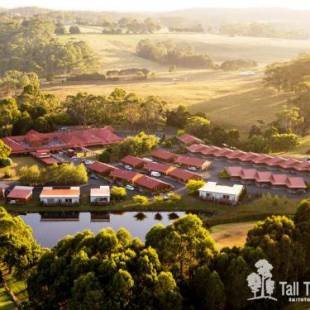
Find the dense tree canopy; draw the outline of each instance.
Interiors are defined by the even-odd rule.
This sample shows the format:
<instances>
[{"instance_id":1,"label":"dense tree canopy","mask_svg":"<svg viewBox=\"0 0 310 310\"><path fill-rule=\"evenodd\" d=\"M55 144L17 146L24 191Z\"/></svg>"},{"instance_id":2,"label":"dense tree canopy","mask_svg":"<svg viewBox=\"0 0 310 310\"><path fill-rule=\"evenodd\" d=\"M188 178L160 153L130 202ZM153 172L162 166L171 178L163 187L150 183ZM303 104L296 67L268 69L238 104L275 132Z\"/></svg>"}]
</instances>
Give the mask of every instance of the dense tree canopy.
<instances>
[{"instance_id":1,"label":"dense tree canopy","mask_svg":"<svg viewBox=\"0 0 310 310\"><path fill-rule=\"evenodd\" d=\"M137 46L136 50L138 56L163 64L181 66L181 67L198 68L213 68L213 63L209 56L205 53L199 53L192 49L192 47L183 43L179 45L172 41L153 42L148 39L140 41Z\"/></svg>"},{"instance_id":2,"label":"dense tree canopy","mask_svg":"<svg viewBox=\"0 0 310 310\"><path fill-rule=\"evenodd\" d=\"M54 38L55 27L54 23L50 22L45 19L35 18L25 20L14 19L10 20L0 19L0 44L2 47L0 53L0 75L9 70L16 70L30 72L35 72L41 77L51 78L56 75L61 74L69 74L75 71L85 71L94 69L97 65L97 59L92 51L86 43L82 41L70 41L64 44Z\"/></svg>"},{"instance_id":3,"label":"dense tree canopy","mask_svg":"<svg viewBox=\"0 0 310 310\"><path fill-rule=\"evenodd\" d=\"M19 217L10 215L2 206L0 209L0 260L6 264L9 268L15 272L18 277L24 276L30 269L36 265L41 254L41 249L33 237L31 228L23 222L23 220Z\"/></svg>"},{"instance_id":4,"label":"dense tree canopy","mask_svg":"<svg viewBox=\"0 0 310 310\"><path fill-rule=\"evenodd\" d=\"M34 307L53 309L58 309L61 304L65 304L71 309L176 309L180 309L182 299L175 281L171 273L163 271L156 251L149 247L145 247L140 241L133 239L126 230L121 229L116 233L110 229L105 229L95 235L87 230L72 237L68 237L58 243L56 247L44 254L39 263L36 272L33 273L28 282L28 290L30 299Z\"/></svg>"}]
</instances>

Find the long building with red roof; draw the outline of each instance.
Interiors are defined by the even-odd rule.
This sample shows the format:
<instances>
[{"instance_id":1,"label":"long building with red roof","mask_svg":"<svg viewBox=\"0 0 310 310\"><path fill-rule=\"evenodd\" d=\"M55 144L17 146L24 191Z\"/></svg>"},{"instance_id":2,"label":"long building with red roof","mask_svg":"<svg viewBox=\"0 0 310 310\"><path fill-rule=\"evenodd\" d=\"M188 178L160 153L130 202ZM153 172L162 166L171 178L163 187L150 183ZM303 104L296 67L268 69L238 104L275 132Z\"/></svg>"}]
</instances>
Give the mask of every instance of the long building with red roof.
<instances>
[{"instance_id":1,"label":"long building with red roof","mask_svg":"<svg viewBox=\"0 0 310 310\"><path fill-rule=\"evenodd\" d=\"M270 185L274 186L285 187L292 190L303 190L303 191L307 189L307 185L302 177L294 177L284 174L275 174L269 171L259 171L255 169L247 169L240 167L227 167L225 169L228 174L231 178L238 178L242 180L247 182L252 181L260 185Z\"/></svg>"},{"instance_id":2,"label":"long building with red roof","mask_svg":"<svg viewBox=\"0 0 310 310\"><path fill-rule=\"evenodd\" d=\"M32 152L42 151L43 148L45 152L61 151L65 149L74 148L111 145L118 143L123 139L115 134L112 127L109 126L101 128L95 128L77 129L61 131L57 131L49 133L41 133L31 129L26 135L18 136L11 136L2 138L3 142L11 148L13 154L28 154Z\"/></svg>"},{"instance_id":3,"label":"long building with red roof","mask_svg":"<svg viewBox=\"0 0 310 310\"><path fill-rule=\"evenodd\" d=\"M210 145L198 144L194 144L187 147L187 150L192 153L195 153L211 157L222 157L231 160L251 163L256 166L264 166L280 168L286 170L292 170L300 172L310 172L310 162L288 158L276 156L272 156L267 154L263 154L248 152L237 150L233 150L225 148L222 148Z\"/></svg>"}]
</instances>

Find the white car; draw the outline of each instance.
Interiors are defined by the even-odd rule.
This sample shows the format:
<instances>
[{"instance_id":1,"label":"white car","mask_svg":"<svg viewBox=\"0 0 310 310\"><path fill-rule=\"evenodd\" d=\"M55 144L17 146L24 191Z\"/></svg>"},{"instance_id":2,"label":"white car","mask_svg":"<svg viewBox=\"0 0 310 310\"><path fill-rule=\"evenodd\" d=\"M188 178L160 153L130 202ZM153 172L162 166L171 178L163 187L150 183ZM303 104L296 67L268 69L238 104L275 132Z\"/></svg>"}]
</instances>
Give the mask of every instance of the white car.
<instances>
[{"instance_id":1,"label":"white car","mask_svg":"<svg viewBox=\"0 0 310 310\"><path fill-rule=\"evenodd\" d=\"M126 185L125 188L128 190L133 191L136 189L134 187L130 185Z\"/></svg>"},{"instance_id":2,"label":"white car","mask_svg":"<svg viewBox=\"0 0 310 310\"><path fill-rule=\"evenodd\" d=\"M124 166L125 169L130 171L134 169L130 166L128 165L127 165Z\"/></svg>"},{"instance_id":3,"label":"white car","mask_svg":"<svg viewBox=\"0 0 310 310\"><path fill-rule=\"evenodd\" d=\"M151 171L150 175L154 177L161 177L161 174L159 172L155 171Z\"/></svg>"},{"instance_id":4,"label":"white car","mask_svg":"<svg viewBox=\"0 0 310 310\"><path fill-rule=\"evenodd\" d=\"M195 167L189 167L188 170L193 171L197 171L197 168Z\"/></svg>"},{"instance_id":5,"label":"white car","mask_svg":"<svg viewBox=\"0 0 310 310\"><path fill-rule=\"evenodd\" d=\"M92 160L84 160L84 162L86 165L90 165L94 163L94 161Z\"/></svg>"}]
</instances>

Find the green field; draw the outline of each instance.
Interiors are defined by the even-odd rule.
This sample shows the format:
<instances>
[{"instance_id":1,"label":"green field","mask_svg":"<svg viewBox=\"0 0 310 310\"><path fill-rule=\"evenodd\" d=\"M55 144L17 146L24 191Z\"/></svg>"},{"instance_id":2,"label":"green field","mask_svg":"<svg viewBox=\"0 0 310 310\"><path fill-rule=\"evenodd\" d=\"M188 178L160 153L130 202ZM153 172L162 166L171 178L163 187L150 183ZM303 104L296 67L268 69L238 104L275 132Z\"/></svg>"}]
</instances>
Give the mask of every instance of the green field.
<instances>
[{"instance_id":1,"label":"green field","mask_svg":"<svg viewBox=\"0 0 310 310\"><path fill-rule=\"evenodd\" d=\"M258 120L263 119L268 122L274 119L275 114L288 98L286 94L280 94L276 91L265 87L262 82L263 70L265 65L274 62L289 59L299 54L310 50L310 41L302 40L291 40L260 38L230 37L206 34L164 34L142 35L108 35L86 33L78 35L64 35L59 38L64 41L74 39L85 40L100 56L102 63L101 71L105 72L111 69L134 68L147 68L156 74L147 81L101 83L88 82L78 83L57 83L44 85L45 90L56 94L62 98L80 91L103 95L110 93L116 87L121 87L130 92L135 92L141 96L156 95L160 96L173 106L181 104L188 106L191 111L198 112L206 112L211 120L225 126L238 128L245 135L250 126ZM141 40L147 38L154 40L171 40L186 42L200 51L207 52L217 64L227 59L246 58L255 60L260 63L255 76L240 76L240 72L224 72L220 70L192 70L179 68L173 73L168 73L168 67L140 58L135 55L136 44Z\"/></svg>"}]
</instances>

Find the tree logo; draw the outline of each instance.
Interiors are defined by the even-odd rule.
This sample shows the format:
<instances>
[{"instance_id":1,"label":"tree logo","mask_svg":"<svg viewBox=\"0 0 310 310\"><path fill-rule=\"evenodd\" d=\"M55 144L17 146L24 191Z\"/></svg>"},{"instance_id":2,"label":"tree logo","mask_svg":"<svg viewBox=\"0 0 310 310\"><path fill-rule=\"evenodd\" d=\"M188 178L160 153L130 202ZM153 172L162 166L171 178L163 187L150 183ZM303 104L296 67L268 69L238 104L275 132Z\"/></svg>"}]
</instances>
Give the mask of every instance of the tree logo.
<instances>
[{"instance_id":1,"label":"tree logo","mask_svg":"<svg viewBox=\"0 0 310 310\"><path fill-rule=\"evenodd\" d=\"M257 273L253 272L247 278L248 285L252 292L254 297L247 299L249 300L268 299L276 301L278 300L272 296L275 289L275 281L272 280L272 276L271 271L273 267L267 260L263 259L257 261L255 265L257 269Z\"/></svg>"}]
</instances>

